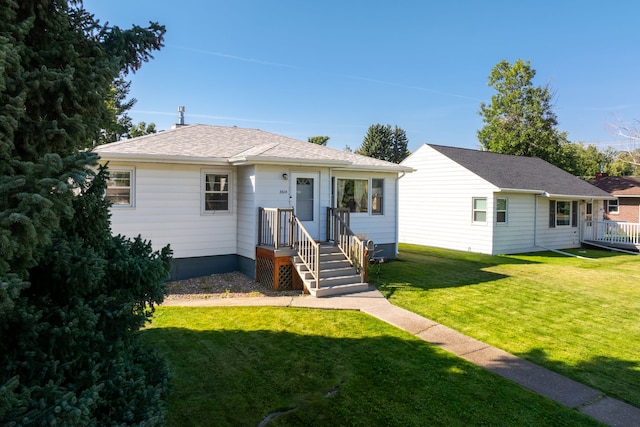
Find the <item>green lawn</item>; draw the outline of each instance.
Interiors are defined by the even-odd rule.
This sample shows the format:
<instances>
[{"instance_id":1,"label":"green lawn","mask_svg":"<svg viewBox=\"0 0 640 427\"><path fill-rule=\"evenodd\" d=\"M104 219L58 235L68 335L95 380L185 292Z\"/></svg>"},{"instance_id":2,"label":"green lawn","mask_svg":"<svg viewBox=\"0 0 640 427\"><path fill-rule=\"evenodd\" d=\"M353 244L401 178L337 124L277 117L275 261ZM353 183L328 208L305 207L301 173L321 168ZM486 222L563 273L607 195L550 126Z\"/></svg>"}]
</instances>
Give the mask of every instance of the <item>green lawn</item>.
<instances>
[{"instance_id":1,"label":"green lawn","mask_svg":"<svg viewBox=\"0 0 640 427\"><path fill-rule=\"evenodd\" d=\"M392 426L548 425L579 426L598 425L594 421L462 360L405 332L360 312L286 308L226 307L198 308L159 307L151 325L142 332L145 341L167 356L173 373L173 391L169 401L168 426L256 426L272 412L287 412L269 421L269 426ZM381 277L388 275L387 268L412 264L411 260L387 265ZM400 298L407 291L396 287L396 297Z\"/></svg>"},{"instance_id":2,"label":"green lawn","mask_svg":"<svg viewBox=\"0 0 640 427\"><path fill-rule=\"evenodd\" d=\"M585 260L549 252L508 256L490 256L409 245L400 245L400 256L394 261L372 269L369 278L377 281L378 287L393 303L460 331L468 335L558 372L636 406L640 406L640 256L590 250L572 252L595 259Z\"/></svg>"}]
</instances>

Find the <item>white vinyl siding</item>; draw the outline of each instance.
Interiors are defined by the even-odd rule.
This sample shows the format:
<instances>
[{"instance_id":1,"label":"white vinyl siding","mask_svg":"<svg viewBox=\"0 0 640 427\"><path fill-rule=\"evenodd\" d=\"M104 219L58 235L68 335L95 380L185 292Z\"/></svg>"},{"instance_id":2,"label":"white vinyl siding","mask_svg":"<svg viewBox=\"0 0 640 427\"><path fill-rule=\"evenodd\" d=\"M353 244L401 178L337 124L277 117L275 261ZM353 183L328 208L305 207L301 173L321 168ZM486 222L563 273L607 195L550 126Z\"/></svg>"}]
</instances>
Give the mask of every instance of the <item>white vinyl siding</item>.
<instances>
[{"instance_id":1,"label":"white vinyl siding","mask_svg":"<svg viewBox=\"0 0 640 427\"><path fill-rule=\"evenodd\" d=\"M401 164L414 168L416 172L408 173L400 179L399 224L399 242L439 247L457 250L484 253L492 253L492 231L494 227L493 221L488 221L484 227L473 223L473 197L483 197L487 198L487 212L493 212L493 194L497 188L426 145L424 145Z\"/></svg>"},{"instance_id":2,"label":"white vinyl siding","mask_svg":"<svg viewBox=\"0 0 640 427\"><path fill-rule=\"evenodd\" d=\"M505 254L535 251L534 226L536 220L535 211L536 196L532 194L526 194L508 193L508 223L499 224L494 228L493 245L493 254ZM498 193L497 199L505 196L505 193Z\"/></svg>"},{"instance_id":3,"label":"white vinyl siding","mask_svg":"<svg viewBox=\"0 0 640 427\"><path fill-rule=\"evenodd\" d=\"M115 234L122 234L130 238L140 235L145 239L151 240L154 250L170 244L175 258L181 258L233 254L237 254L237 219L235 214L213 215L202 215L201 166L140 163L136 165L136 209L112 209L112 229ZM112 161L109 166L114 168L124 166ZM235 172L230 168L225 170L233 178ZM231 211L236 211L232 204Z\"/></svg>"},{"instance_id":4,"label":"white vinyl siding","mask_svg":"<svg viewBox=\"0 0 640 427\"><path fill-rule=\"evenodd\" d=\"M537 250L552 249L562 249L579 247L580 243L579 228L576 222L576 226L572 226L574 219L577 221L578 213L577 211L579 203L577 201L568 199L562 200L549 200L548 198L537 196L536 232L535 241ZM566 204L570 205L570 211L569 224L565 225L552 227L550 223L550 213L557 212L557 201L563 202L563 211L566 210ZM552 211L551 204L556 205ZM562 223L567 222L563 219Z\"/></svg>"},{"instance_id":5,"label":"white vinyl siding","mask_svg":"<svg viewBox=\"0 0 640 427\"><path fill-rule=\"evenodd\" d=\"M549 200L534 193L502 191L483 179L427 145L423 145L401 164L415 168L416 172L407 174L400 179L400 194L399 209L400 227L399 242L490 254L505 254L538 251L548 248L558 249L579 246L578 227L549 228ZM480 226L473 222L474 212L473 199L486 198L486 225ZM499 222L501 212L505 212L504 223ZM567 199L573 208L573 200ZM507 202L505 207L500 198ZM571 211L571 219L576 216Z\"/></svg>"}]
</instances>

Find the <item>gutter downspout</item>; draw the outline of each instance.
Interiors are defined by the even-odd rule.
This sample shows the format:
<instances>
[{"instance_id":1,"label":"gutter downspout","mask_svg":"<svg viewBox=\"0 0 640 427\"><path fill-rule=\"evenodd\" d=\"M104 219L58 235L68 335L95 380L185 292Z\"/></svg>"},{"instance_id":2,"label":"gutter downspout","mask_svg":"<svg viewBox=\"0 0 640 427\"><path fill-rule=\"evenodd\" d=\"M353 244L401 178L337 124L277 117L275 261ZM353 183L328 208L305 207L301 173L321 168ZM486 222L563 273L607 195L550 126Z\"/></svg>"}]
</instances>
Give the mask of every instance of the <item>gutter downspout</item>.
<instances>
[{"instance_id":1,"label":"gutter downspout","mask_svg":"<svg viewBox=\"0 0 640 427\"><path fill-rule=\"evenodd\" d=\"M395 255L397 256L399 253L399 213L400 215L399 208L399 183L400 179L406 175L406 172L401 172L401 174L397 177L396 182L396 187L395 210Z\"/></svg>"},{"instance_id":2,"label":"gutter downspout","mask_svg":"<svg viewBox=\"0 0 640 427\"><path fill-rule=\"evenodd\" d=\"M534 198L534 214L533 233L534 233L533 238L533 246L537 248L537 219L538 199L539 195L535 195Z\"/></svg>"}]
</instances>

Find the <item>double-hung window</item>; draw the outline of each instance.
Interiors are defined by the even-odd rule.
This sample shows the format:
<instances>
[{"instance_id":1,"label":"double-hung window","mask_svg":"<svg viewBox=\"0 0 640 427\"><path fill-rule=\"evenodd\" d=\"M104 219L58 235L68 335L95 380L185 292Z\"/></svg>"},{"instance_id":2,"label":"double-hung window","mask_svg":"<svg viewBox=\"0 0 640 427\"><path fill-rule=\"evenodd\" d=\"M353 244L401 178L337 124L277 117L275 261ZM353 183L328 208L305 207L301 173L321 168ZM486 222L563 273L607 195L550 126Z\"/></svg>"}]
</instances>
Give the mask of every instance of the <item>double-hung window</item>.
<instances>
[{"instance_id":1,"label":"double-hung window","mask_svg":"<svg viewBox=\"0 0 640 427\"><path fill-rule=\"evenodd\" d=\"M506 224L507 222L507 210L508 200L505 198L497 198L496 201L496 223L501 224Z\"/></svg>"},{"instance_id":2,"label":"double-hung window","mask_svg":"<svg viewBox=\"0 0 640 427\"><path fill-rule=\"evenodd\" d=\"M133 168L125 169L109 169L109 176L106 189L105 198L111 202L113 206L122 207L134 207L134 182L135 180Z\"/></svg>"},{"instance_id":3,"label":"double-hung window","mask_svg":"<svg viewBox=\"0 0 640 427\"><path fill-rule=\"evenodd\" d=\"M472 206L473 212L472 218L474 223L486 223L487 219L487 198L473 198Z\"/></svg>"},{"instance_id":4,"label":"double-hung window","mask_svg":"<svg viewBox=\"0 0 640 427\"><path fill-rule=\"evenodd\" d=\"M208 171L203 171L202 176L203 183L202 187L203 191L202 195L203 205L202 213L231 212L231 199L230 195L231 179L231 173L224 173Z\"/></svg>"},{"instance_id":5,"label":"double-hung window","mask_svg":"<svg viewBox=\"0 0 640 427\"><path fill-rule=\"evenodd\" d=\"M607 204L606 211L609 214L617 214L619 211L619 204L618 199L613 199L615 200L606 200Z\"/></svg>"}]
</instances>

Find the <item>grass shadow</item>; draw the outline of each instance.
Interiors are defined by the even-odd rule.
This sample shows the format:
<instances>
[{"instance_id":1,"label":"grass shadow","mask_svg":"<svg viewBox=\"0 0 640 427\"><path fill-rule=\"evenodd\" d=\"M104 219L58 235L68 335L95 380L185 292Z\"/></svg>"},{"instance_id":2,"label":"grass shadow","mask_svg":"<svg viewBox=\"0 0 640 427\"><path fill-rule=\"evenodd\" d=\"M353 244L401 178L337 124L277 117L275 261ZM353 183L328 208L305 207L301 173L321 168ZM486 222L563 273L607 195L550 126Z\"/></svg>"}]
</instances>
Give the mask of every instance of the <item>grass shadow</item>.
<instances>
[{"instance_id":1,"label":"grass shadow","mask_svg":"<svg viewBox=\"0 0 640 427\"><path fill-rule=\"evenodd\" d=\"M544 349L536 348L524 353L517 354L517 356L565 376L585 385L601 391L610 396L626 402L632 405L637 404L637 401L632 401L628 397L640 395L640 364L636 361L624 360L603 356L596 356L586 360L582 360L575 364L569 364L549 358L548 354ZM597 383L592 380L598 379Z\"/></svg>"},{"instance_id":2,"label":"grass shadow","mask_svg":"<svg viewBox=\"0 0 640 427\"><path fill-rule=\"evenodd\" d=\"M413 290L420 291L454 287L460 287L496 281L509 276L489 271L491 267L508 264L534 264L539 262L532 260L526 260L504 256L494 256L411 245L401 245L399 254L396 258L370 268L369 280L381 291L386 298L391 298L397 290L409 291Z\"/></svg>"},{"instance_id":3,"label":"grass shadow","mask_svg":"<svg viewBox=\"0 0 640 427\"><path fill-rule=\"evenodd\" d=\"M346 314L364 332L352 337L334 337L323 334L289 332L274 324L274 330L196 330L172 327L156 327L142 331L145 342L166 356L173 371L173 391L168 406L167 426L200 425L255 426L270 415L277 414L272 423L281 426L379 425L400 426L437 425L597 425L589 419L449 354L416 338L373 320L359 313ZM227 309L208 309L214 316L247 315L251 310ZM286 321L277 315L269 321ZM273 309L283 313L294 309Z\"/></svg>"}]
</instances>

